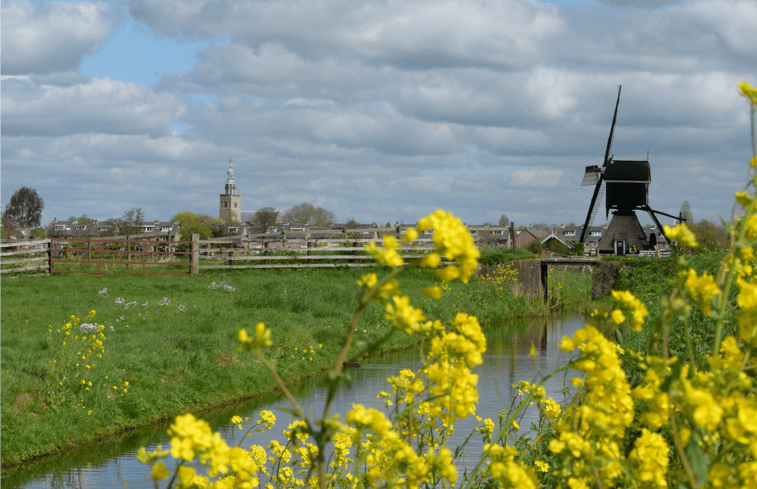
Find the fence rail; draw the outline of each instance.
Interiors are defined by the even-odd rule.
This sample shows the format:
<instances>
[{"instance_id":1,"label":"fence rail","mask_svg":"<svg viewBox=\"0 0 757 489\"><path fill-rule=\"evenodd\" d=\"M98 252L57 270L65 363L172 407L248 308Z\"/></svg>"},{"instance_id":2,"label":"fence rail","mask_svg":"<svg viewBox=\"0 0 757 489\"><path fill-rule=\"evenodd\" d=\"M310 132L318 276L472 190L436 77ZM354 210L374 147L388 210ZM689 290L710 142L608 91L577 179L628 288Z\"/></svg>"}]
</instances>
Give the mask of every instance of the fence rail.
<instances>
[{"instance_id":1,"label":"fence rail","mask_svg":"<svg viewBox=\"0 0 757 489\"><path fill-rule=\"evenodd\" d=\"M198 240L196 247L198 258L197 270L210 269L249 269L304 268L369 267L375 266L374 258L363 249L371 241L381 244L384 240L327 238L309 238L289 240L264 240L241 243L237 241ZM408 259L422 257L433 250L432 239L417 241L415 246L406 246L396 248L403 258ZM206 262L219 262L210 265Z\"/></svg>"},{"instance_id":2,"label":"fence rail","mask_svg":"<svg viewBox=\"0 0 757 489\"><path fill-rule=\"evenodd\" d=\"M179 251L178 247L192 244L188 241L167 241L90 238L50 238L50 275L57 273L107 273L114 269L127 274L144 275L191 275L192 267L191 261L187 260L191 255L191 251ZM184 266L187 270L183 273L176 273L165 270ZM85 255L88 259L79 259L75 257ZM93 254L97 259L92 259Z\"/></svg>"},{"instance_id":3,"label":"fence rail","mask_svg":"<svg viewBox=\"0 0 757 489\"><path fill-rule=\"evenodd\" d=\"M50 239L43 239L16 243L4 243L0 244L0 274L12 273L13 272L49 271L49 249ZM32 263L34 264L19 267L9 265L24 265ZM16 259L7 257L19 257L22 256L26 258Z\"/></svg>"}]
</instances>

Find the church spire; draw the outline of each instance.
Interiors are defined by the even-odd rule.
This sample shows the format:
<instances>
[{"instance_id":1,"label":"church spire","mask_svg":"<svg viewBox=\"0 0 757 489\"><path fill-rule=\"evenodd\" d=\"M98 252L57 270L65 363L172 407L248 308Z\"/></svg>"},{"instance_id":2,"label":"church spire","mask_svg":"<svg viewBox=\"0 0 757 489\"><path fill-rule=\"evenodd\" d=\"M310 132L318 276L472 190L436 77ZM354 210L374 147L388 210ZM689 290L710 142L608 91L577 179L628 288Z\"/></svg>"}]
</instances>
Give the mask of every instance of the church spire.
<instances>
[{"instance_id":1,"label":"church spire","mask_svg":"<svg viewBox=\"0 0 757 489\"><path fill-rule=\"evenodd\" d=\"M229 168L227 172L227 179L225 187L225 193L228 195L236 194L236 187L234 179L234 172L231 164L233 159L230 157L229 162L230 163Z\"/></svg>"}]
</instances>

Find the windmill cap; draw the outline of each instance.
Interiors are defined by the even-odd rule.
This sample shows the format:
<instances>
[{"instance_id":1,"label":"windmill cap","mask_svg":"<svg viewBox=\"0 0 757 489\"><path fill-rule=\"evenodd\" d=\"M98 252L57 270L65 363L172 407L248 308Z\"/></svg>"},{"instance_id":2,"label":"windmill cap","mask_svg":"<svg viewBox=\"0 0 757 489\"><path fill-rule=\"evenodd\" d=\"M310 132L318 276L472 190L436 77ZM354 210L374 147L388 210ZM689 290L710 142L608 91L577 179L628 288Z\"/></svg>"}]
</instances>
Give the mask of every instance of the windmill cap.
<instances>
[{"instance_id":1,"label":"windmill cap","mask_svg":"<svg viewBox=\"0 0 757 489\"><path fill-rule=\"evenodd\" d=\"M646 161L631 161L615 160L605 169L604 178L605 182L612 182L616 181L623 182L651 182L651 177L650 164Z\"/></svg>"}]
</instances>

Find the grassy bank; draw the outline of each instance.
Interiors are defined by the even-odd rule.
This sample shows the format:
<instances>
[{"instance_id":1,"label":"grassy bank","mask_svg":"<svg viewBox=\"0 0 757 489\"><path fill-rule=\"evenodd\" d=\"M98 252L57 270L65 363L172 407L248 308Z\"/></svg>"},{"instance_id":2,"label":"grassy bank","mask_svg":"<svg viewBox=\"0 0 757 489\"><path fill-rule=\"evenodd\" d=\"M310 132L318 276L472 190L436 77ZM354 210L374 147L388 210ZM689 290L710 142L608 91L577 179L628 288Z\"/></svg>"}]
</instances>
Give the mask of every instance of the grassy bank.
<instances>
[{"instance_id":1,"label":"grassy bank","mask_svg":"<svg viewBox=\"0 0 757 489\"><path fill-rule=\"evenodd\" d=\"M671 280L674 274L675 257L659 259L653 258L615 258L624 265L620 272L620 276L614 287L615 290L628 290L645 304L649 312L647 323L642 334L631 334L622 328L616 330L616 339L622 347L644 352L649 349L651 338L659 325L659 321L663 312L662 299L672 293ZM707 317L698 310L693 310L690 320L697 356L703 362L705 354L709 354L714 332L714 318ZM705 272L716 277L726 252L714 252L696 255L689 257L689 267L695 270L700 276ZM679 323L674 322L671 326L670 344L671 352L676 355L682 354L685 348L685 343ZM608 296L599 301L598 305L600 309L610 310L617 306ZM735 326L731 326L724 334L735 334Z\"/></svg>"},{"instance_id":2,"label":"grassy bank","mask_svg":"<svg viewBox=\"0 0 757 489\"><path fill-rule=\"evenodd\" d=\"M2 278L2 459L4 465L74 446L97 437L269 392L275 388L269 373L248 354L238 353L237 333L242 326L250 330L260 321L272 328L274 344L266 354L276 361L284 380L291 384L329 367L341 345L343 334L356 306L357 280L366 270L326 269L216 272L204 272L194 277L62 274L51 277L24 275ZM445 285L443 300L431 300L422 294L423 288L437 282L430 271L414 271L403 276L402 289L431 317L452 318L459 310L477 315L483 323L510 318L550 313L551 308L527 297L513 297L506 284L474 278L468 286L460 284ZM361 319L357 345L366 346L392 329L378 306L369 308ZM384 351L408 347L413 340L400 331L381 347ZM102 352L97 345L98 333L82 330L81 324L104 324ZM552 274L554 280L582 281L581 290L587 290L585 276ZM561 300L576 300L569 291ZM565 291L579 290L569 285ZM85 316L95 310L93 319Z\"/></svg>"}]
</instances>

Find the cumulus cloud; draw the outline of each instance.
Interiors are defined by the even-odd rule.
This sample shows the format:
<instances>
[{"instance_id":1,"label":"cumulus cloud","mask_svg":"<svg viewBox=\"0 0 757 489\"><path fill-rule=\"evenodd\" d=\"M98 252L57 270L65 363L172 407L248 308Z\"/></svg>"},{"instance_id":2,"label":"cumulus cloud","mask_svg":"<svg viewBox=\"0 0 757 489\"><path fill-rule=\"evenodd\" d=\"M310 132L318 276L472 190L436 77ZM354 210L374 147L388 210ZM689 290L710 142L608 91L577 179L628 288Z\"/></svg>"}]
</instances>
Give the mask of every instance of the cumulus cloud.
<instances>
[{"instance_id":1,"label":"cumulus cloud","mask_svg":"<svg viewBox=\"0 0 757 489\"><path fill-rule=\"evenodd\" d=\"M359 58L365 63L391 64L406 69L426 69L452 66L493 65L505 69L527 66L540 51L540 44L560 34L564 27L555 9L542 4L521 2L472 3L461 0L436 1L424 0L411 2L393 1L380 4L331 0L312 2L303 0L283 3L251 2L215 2L204 0L135 0L130 7L131 14L161 35L180 34L210 38L229 35L236 43L257 46L273 41L279 42L289 50L312 59L324 59L334 56Z\"/></svg>"},{"instance_id":2,"label":"cumulus cloud","mask_svg":"<svg viewBox=\"0 0 757 489\"><path fill-rule=\"evenodd\" d=\"M534 187L538 188L553 187L560 185L563 181L563 171L547 170L539 170L534 169L530 170L517 170L512 172L510 176L510 182L513 187Z\"/></svg>"},{"instance_id":3,"label":"cumulus cloud","mask_svg":"<svg viewBox=\"0 0 757 489\"><path fill-rule=\"evenodd\" d=\"M84 83L61 86L38 84L31 79L21 80L10 80L4 84L4 90L2 130L4 135L17 136L59 136L83 133L122 134L148 134L154 137L169 133L171 124L185 116L187 106L171 93L157 94L142 85L106 79L91 79Z\"/></svg>"},{"instance_id":4,"label":"cumulus cloud","mask_svg":"<svg viewBox=\"0 0 757 489\"><path fill-rule=\"evenodd\" d=\"M64 72L77 69L85 55L97 53L111 35L118 19L105 2L92 3L83 1L79 2L42 2L34 4L23 0L3 1L2 12L2 38L3 50L2 71L4 75L43 74L55 72Z\"/></svg>"}]
</instances>

